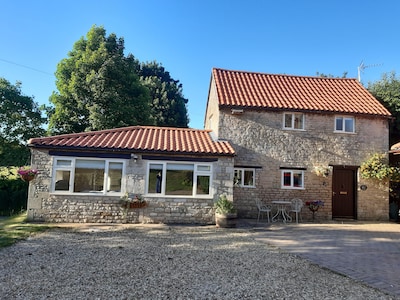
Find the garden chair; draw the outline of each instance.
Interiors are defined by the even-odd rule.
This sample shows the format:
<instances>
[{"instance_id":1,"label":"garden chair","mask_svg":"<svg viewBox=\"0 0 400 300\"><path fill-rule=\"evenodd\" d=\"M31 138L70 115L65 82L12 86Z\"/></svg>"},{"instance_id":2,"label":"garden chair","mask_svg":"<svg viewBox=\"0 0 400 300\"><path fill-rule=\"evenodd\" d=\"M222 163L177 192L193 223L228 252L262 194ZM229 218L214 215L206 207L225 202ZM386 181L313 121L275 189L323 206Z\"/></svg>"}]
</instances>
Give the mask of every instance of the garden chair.
<instances>
[{"instance_id":1,"label":"garden chair","mask_svg":"<svg viewBox=\"0 0 400 300\"><path fill-rule=\"evenodd\" d=\"M289 215L291 213L295 213L296 217L296 223L298 223L299 215L301 220L301 210L303 206L303 201L301 199L297 198L291 200L291 206L289 211Z\"/></svg>"},{"instance_id":2,"label":"garden chair","mask_svg":"<svg viewBox=\"0 0 400 300\"><path fill-rule=\"evenodd\" d=\"M256 203L258 210L258 214L257 223L259 222L260 216L261 215L266 213L267 215L267 219L269 224L270 222L270 216L272 208L272 206L268 204L266 204L261 201L257 199L256 202Z\"/></svg>"}]
</instances>

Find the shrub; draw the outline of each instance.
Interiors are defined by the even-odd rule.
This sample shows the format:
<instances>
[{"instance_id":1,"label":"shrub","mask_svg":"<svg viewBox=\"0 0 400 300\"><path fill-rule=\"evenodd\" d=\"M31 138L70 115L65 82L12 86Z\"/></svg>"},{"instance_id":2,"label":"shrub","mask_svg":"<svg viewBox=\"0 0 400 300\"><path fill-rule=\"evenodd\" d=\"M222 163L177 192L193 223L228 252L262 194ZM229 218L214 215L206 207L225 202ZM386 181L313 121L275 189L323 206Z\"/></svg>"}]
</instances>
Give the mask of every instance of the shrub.
<instances>
[{"instance_id":1,"label":"shrub","mask_svg":"<svg viewBox=\"0 0 400 300\"><path fill-rule=\"evenodd\" d=\"M17 168L10 168L0 167L0 215L6 216L15 214L27 209L27 205L28 187L28 183L25 182L19 179L17 175Z\"/></svg>"}]
</instances>

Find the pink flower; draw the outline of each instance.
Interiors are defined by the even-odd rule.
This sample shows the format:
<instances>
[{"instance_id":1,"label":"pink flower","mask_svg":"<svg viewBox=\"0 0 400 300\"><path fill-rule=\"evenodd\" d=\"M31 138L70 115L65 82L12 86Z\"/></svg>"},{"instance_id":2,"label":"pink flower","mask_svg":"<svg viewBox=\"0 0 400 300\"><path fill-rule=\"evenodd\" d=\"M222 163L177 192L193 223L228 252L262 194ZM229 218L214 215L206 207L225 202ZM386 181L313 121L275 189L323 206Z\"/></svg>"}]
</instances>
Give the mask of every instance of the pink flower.
<instances>
[{"instance_id":1,"label":"pink flower","mask_svg":"<svg viewBox=\"0 0 400 300\"><path fill-rule=\"evenodd\" d=\"M24 176L36 176L34 175L38 174L38 170L34 169L32 169L29 167L20 167L17 172L19 175Z\"/></svg>"}]
</instances>

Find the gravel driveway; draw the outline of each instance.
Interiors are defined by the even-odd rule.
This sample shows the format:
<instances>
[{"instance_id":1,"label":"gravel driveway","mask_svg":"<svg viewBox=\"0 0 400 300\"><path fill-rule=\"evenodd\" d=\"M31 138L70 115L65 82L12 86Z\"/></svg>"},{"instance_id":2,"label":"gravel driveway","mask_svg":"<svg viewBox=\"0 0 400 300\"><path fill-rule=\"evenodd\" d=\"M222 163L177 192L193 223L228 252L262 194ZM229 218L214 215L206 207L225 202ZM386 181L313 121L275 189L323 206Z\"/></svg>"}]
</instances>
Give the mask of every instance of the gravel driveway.
<instances>
[{"instance_id":1,"label":"gravel driveway","mask_svg":"<svg viewBox=\"0 0 400 300\"><path fill-rule=\"evenodd\" d=\"M136 226L103 226L53 229L6 248L0 249L0 299L394 299L383 292L313 264L297 256L285 253L276 248L254 239L252 229L247 228L227 229L218 229L213 226L191 226L140 225Z\"/></svg>"}]
</instances>

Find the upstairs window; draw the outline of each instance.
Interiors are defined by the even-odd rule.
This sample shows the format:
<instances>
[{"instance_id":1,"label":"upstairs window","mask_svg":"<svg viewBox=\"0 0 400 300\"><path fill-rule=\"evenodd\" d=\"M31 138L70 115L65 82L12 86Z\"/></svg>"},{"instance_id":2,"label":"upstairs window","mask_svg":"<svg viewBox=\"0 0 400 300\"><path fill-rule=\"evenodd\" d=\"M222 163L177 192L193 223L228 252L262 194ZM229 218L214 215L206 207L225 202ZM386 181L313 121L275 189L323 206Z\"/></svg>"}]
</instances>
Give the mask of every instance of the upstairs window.
<instances>
[{"instance_id":1,"label":"upstairs window","mask_svg":"<svg viewBox=\"0 0 400 300\"><path fill-rule=\"evenodd\" d=\"M282 177L281 181L282 185L282 188L289 189L303 189L304 187L304 171L302 170L282 170Z\"/></svg>"},{"instance_id":2,"label":"upstairs window","mask_svg":"<svg viewBox=\"0 0 400 300\"><path fill-rule=\"evenodd\" d=\"M354 133L355 131L355 122L353 117L349 117L337 116L335 118L335 132Z\"/></svg>"},{"instance_id":3,"label":"upstairs window","mask_svg":"<svg viewBox=\"0 0 400 300\"><path fill-rule=\"evenodd\" d=\"M284 113L283 120L283 127L284 129L297 130L304 130L304 114L302 113Z\"/></svg>"},{"instance_id":4,"label":"upstairs window","mask_svg":"<svg viewBox=\"0 0 400 300\"><path fill-rule=\"evenodd\" d=\"M235 168L234 171L234 184L235 186L248 187L254 187L255 185L255 169L251 168Z\"/></svg>"}]
</instances>

